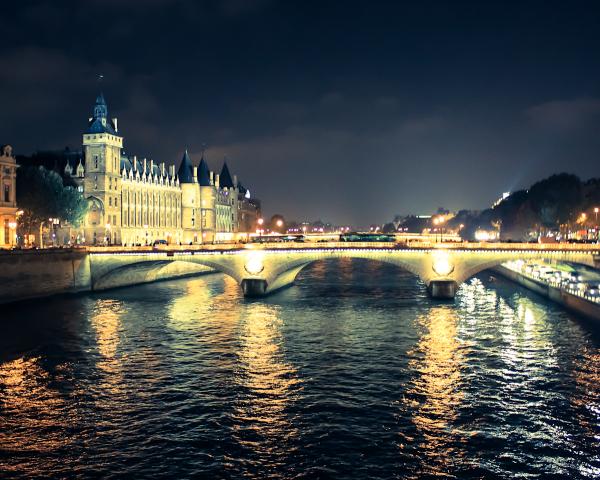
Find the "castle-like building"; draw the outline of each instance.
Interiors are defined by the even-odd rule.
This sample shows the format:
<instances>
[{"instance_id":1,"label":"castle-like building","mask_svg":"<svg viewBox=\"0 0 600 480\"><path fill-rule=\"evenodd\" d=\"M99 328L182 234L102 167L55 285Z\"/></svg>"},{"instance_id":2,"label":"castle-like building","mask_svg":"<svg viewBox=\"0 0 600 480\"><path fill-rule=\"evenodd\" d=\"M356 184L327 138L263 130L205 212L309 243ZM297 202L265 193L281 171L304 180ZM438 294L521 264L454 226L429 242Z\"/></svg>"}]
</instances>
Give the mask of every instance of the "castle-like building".
<instances>
[{"instance_id":1,"label":"castle-like building","mask_svg":"<svg viewBox=\"0 0 600 480\"><path fill-rule=\"evenodd\" d=\"M195 244L237 240L245 233L255 230L260 211L260 202L250 197L250 192L231 174L225 161L219 175L210 170L203 155L196 167L186 151L178 168L172 165L126 155L123 149L124 139L119 130L117 119L110 119L106 102L102 94L97 97L93 112L83 137L83 151L77 162L67 159L62 175L78 188L89 202L89 210L83 225L72 242L94 245L103 244L150 245L158 241L174 244Z\"/></svg>"}]
</instances>

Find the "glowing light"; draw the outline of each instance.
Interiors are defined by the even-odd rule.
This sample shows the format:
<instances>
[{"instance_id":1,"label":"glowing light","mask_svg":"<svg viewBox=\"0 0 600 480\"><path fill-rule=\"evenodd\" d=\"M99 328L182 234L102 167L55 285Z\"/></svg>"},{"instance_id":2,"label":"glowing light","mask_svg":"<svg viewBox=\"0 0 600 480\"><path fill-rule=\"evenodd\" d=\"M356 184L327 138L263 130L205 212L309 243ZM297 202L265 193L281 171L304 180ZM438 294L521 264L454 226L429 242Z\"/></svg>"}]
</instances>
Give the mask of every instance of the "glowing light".
<instances>
[{"instance_id":1,"label":"glowing light","mask_svg":"<svg viewBox=\"0 0 600 480\"><path fill-rule=\"evenodd\" d=\"M454 266L451 262L449 256L447 252L442 250L434 252L433 257L432 267L434 272L441 276L446 276L454 271Z\"/></svg>"},{"instance_id":2,"label":"glowing light","mask_svg":"<svg viewBox=\"0 0 600 480\"><path fill-rule=\"evenodd\" d=\"M264 219L263 218L259 218L257 221L258 225L263 225L264 221Z\"/></svg>"},{"instance_id":3,"label":"glowing light","mask_svg":"<svg viewBox=\"0 0 600 480\"><path fill-rule=\"evenodd\" d=\"M478 241L489 241L498 239L498 232L495 230L480 230L482 229L475 231L475 239Z\"/></svg>"},{"instance_id":4,"label":"glowing light","mask_svg":"<svg viewBox=\"0 0 600 480\"><path fill-rule=\"evenodd\" d=\"M263 261L264 253L261 251L253 251L247 254L247 260L244 266L245 270L252 275L257 275L261 273L264 269L264 265Z\"/></svg>"},{"instance_id":5,"label":"glowing light","mask_svg":"<svg viewBox=\"0 0 600 480\"><path fill-rule=\"evenodd\" d=\"M276 223L276 224L278 227L282 227L283 225L283 221L280 219L278 219Z\"/></svg>"}]
</instances>

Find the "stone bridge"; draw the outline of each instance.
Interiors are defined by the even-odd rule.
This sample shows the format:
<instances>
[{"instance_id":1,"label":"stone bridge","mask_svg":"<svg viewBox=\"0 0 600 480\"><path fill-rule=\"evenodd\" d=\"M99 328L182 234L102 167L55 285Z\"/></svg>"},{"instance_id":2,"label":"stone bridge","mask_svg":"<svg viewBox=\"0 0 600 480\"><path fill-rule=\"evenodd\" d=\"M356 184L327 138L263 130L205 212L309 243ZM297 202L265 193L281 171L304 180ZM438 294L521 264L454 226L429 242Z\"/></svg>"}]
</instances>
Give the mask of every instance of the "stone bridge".
<instances>
[{"instance_id":1,"label":"stone bridge","mask_svg":"<svg viewBox=\"0 0 600 480\"><path fill-rule=\"evenodd\" d=\"M234 278L241 287L245 296L262 296L293 283L299 272L308 265L319 260L341 258L357 258L384 262L396 265L418 276L426 285L431 296L435 298L453 298L460 284L481 271L515 259L531 260L535 259L571 262L591 266L598 266L599 258L598 246L578 245L532 245L490 244L480 248L475 245L442 245L438 248L392 248L388 245L354 245L346 243L321 245L315 244L287 245L279 248L256 245L247 245L253 248L239 248L223 250L124 251L110 252L90 252L91 289L98 290L169 277L165 272L171 270L175 276L210 270L216 270Z\"/></svg>"}]
</instances>

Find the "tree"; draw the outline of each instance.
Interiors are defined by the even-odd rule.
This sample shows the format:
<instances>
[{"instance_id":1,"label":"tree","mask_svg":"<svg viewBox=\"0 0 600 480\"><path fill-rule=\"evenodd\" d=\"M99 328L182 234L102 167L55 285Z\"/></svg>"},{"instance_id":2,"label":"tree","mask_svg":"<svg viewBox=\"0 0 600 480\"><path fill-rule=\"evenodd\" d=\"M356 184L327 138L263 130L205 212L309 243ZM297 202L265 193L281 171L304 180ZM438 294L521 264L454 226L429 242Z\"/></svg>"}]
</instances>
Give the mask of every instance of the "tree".
<instances>
[{"instance_id":1,"label":"tree","mask_svg":"<svg viewBox=\"0 0 600 480\"><path fill-rule=\"evenodd\" d=\"M550 177L534 184L530 189L528 193L528 197L532 210L538 217L541 224L547 227L553 227L559 224L568 222L573 213L578 211L582 203L583 197L582 183L577 176L565 173L561 173Z\"/></svg>"},{"instance_id":2,"label":"tree","mask_svg":"<svg viewBox=\"0 0 600 480\"><path fill-rule=\"evenodd\" d=\"M59 174L41 167L21 167L18 172L17 179L17 202L23 213L19 219L20 229L29 234L41 227L44 222L51 218L57 218L74 226L79 226L87 212L87 203L82 194L72 187L65 187Z\"/></svg>"},{"instance_id":3,"label":"tree","mask_svg":"<svg viewBox=\"0 0 600 480\"><path fill-rule=\"evenodd\" d=\"M390 222L383 225L382 230L383 233L387 234L394 233L396 232L396 228L394 224L395 223Z\"/></svg>"},{"instance_id":4,"label":"tree","mask_svg":"<svg viewBox=\"0 0 600 480\"><path fill-rule=\"evenodd\" d=\"M286 225L285 220L283 216L279 214L276 214L271 217L269 225L271 231L281 233L285 232L286 228Z\"/></svg>"}]
</instances>

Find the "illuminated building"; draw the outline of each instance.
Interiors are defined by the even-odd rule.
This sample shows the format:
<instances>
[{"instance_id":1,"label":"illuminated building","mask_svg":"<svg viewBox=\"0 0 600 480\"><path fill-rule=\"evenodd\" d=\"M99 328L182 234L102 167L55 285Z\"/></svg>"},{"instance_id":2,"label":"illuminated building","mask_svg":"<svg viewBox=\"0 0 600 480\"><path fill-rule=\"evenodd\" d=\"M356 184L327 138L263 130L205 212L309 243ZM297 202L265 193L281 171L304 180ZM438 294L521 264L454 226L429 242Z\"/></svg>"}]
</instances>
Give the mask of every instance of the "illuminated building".
<instances>
[{"instance_id":1,"label":"illuminated building","mask_svg":"<svg viewBox=\"0 0 600 480\"><path fill-rule=\"evenodd\" d=\"M174 164L169 165L126 155L123 149L124 139L119 130L117 119L109 119L107 105L103 96L99 94L83 138L83 154L75 166L68 159L62 173L67 183L74 183L89 201L89 211L78 237L80 243L99 244L149 245L158 240L174 244L194 244L236 240L241 232L247 232L255 228L255 220L259 215L260 203L250 200L248 190L240 186L235 175L231 175L225 162L220 174L210 171L204 156L196 167L186 151L177 171Z\"/></svg>"},{"instance_id":2,"label":"illuminated building","mask_svg":"<svg viewBox=\"0 0 600 480\"><path fill-rule=\"evenodd\" d=\"M9 145L3 145L0 151L0 243L0 247L9 247L15 244L17 203L16 205L16 174L17 166L16 161L12 153L12 147Z\"/></svg>"}]
</instances>

